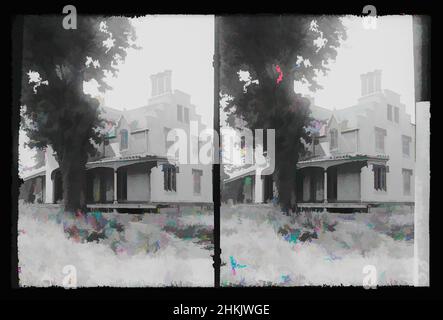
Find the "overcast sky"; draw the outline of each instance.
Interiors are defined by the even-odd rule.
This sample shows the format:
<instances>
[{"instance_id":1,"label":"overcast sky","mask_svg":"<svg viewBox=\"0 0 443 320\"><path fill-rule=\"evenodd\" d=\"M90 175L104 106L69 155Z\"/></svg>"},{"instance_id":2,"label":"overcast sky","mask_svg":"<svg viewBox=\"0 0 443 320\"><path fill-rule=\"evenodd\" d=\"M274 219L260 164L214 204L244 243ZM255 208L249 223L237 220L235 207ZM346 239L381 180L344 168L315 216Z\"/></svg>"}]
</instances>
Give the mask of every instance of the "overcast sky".
<instances>
[{"instance_id":1,"label":"overcast sky","mask_svg":"<svg viewBox=\"0 0 443 320\"><path fill-rule=\"evenodd\" d=\"M137 32L137 44L143 48L139 50L130 50L124 63L120 68L118 77L111 82L113 89L105 94L105 105L119 109L131 109L146 105L151 92L150 75L168 69L172 70L172 89L178 89L191 95L191 103L195 104L198 112L202 117L205 124L212 125L213 103L213 69L212 64L214 49L214 16L205 16L178 15L174 16L149 16L132 20Z\"/></svg>"},{"instance_id":2,"label":"overcast sky","mask_svg":"<svg viewBox=\"0 0 443 320\"><path fill-rule=\"evenodd\" d=\"M377 29L364 29L361 17L348 16L342 19L347 31L347 39L338 50L338 54L335 63L331 64L330 72L324 77L319 78L319 83L325 88L310 94L315 97L315 104L328 109L339 109L355 105L361 93L360 74L377 69L382 70L382 89L389 89L400 94L402 103L406 104L406 112L412 116L412 121L415 122L414 91L414 71L412 25L412 16L385 16L377 18ZM309 93L306 89L305 93Z\"/></svg>"},{"instance_id":3,"label":"overcast sky","mask_svg":"<svg viewBox=\"0 0 443 320\"><path fill-rule=\"evenodd\" d=\"M109 83L114 87L104 95L105 105L118 109L131 109L146 105L150 92L149 75L168 69L172 70L172 88L184 91L191 95L191 102L197 106L197 112L201 114L204 123L212 125L213 101L213 69L212 64L214 41L214 16L190 16L182 15L180 16L149 16L133 20L141 50L130 49L123 65L121 65L118 77ZM343 17L343 23L347 27L348 37L339 49L336 61L331 66L330 72L318 82L325 88L312 94L306 90L302 93L309 93L315 97L316 105L330 109L339 109L354 105L360 95L360 74L377 69L382 69L382 88L393 90L401 95L401 101L406 104L406 110L414 119L414 98L412 20L412 16L394 16L378 17L377 29L364 29L361 17ZM20 133L20 161L22 165L33 165L32 152L23 148L23 142L27 139Z\"/></svg>"}]
</instances>

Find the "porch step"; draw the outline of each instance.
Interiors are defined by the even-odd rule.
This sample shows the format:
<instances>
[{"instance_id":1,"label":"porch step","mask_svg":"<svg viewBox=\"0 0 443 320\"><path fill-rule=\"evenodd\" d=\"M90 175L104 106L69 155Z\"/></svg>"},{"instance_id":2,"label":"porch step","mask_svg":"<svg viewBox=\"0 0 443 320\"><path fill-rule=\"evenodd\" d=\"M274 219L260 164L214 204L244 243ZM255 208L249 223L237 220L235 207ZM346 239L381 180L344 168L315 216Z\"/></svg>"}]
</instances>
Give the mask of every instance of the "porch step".
<instances>
[{"instance_id":1,"label":"porch step","mask_svg":"<svg viewBox=\"0 0 443 320\"><path fill-rule=\"evenodd\" d=\"M127 209L154 209L157 207L156 205L140 203L141 204L135 203L122 203L112 204L107 203L103 204L87 204L87 208L94 209L107 209L105 208L114 209L120 209L118 208Z\"/></svg>"},{"instance_id":2,"label":"porch step","mask_svg":"<svg viewBox=\"0 0 443 320\"><path fill-rule=\"evenodd\" d=\"M368 208L368 204L360 203L299 203L296 205L300 208L351 208L362 209L366 209Z\"/></svg>"}]
</instances>

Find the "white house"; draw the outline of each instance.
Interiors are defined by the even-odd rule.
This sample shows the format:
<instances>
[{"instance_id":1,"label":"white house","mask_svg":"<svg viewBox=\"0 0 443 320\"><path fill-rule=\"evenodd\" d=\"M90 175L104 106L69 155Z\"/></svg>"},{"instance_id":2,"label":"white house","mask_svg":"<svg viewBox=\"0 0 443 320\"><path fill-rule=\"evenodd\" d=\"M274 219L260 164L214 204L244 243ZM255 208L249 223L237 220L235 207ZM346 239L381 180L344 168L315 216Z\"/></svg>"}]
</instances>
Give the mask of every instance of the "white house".
<instances>
[{"instance_id":1,"label":"white house","mask_svg":"<svg viewBox=\"0 0 443 320\"><path fill-rule=\"evenodd\" d=\"M319 107L311 101L312 116L315 120L311 129L314 133L313 143L307 146L309 155L297 163L296 195L294 195L299 208L325 208L333 210L358 209L363 211L382 208L414 206L415 125L411 123L411 117L407 114L398 94L390 90L381 88L381 70L371 72L361 75L362 89L361 96L356 105L346 108L334 111ZM225 185L239 184L237 191L243 192L246 177L250 177L254 190L260 190L260 194L254 193L251 202L263 202L270 199L270 190L276 190L265 176L260 179L261 187L255 187L254 168L250 168L249 172L245 169L237 172L225 180Z\"/></svg>"},{"instance_id":2,"label":"white house","mask_svg":"<svg viewBox=\"0 0 443 320\"><path fill-rule=\"evenodd\" d=\"M205 127L188 94L178 90L172 90L171 71L167 70L151 76L152 90L146 106L124 111L103 107L102 116L107 122L107 139L97 147L99 154L87 162L87 202L89 208L123 208L148 209L171 204L212 204L212 165L180 163L175 157L168 156L167 149L173 142L167 141L167 132L180 127L197 146L201 144L198 135ZM52 150L49 146L46 151L45 169L23 178L28 185L44 176L44 203L61 202L63 193L60 172ZM197 124L197 134L189 136L191 121ZM198 154L199 148L190 151Z\"/></svg>"}]
</instances>

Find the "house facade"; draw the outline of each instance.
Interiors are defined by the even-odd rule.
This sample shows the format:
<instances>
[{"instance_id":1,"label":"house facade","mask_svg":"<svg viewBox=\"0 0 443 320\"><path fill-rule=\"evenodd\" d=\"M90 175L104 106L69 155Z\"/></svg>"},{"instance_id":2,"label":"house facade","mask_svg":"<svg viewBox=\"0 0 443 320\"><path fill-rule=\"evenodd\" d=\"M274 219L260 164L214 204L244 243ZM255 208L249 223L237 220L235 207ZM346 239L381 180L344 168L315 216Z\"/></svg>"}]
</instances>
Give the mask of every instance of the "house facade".
<instances>
[{"instance_id":1,"label":"house facade","mask_svg":"<svg viewBox=\"0 0 443 320\"><path fill-rule=\"evenodd\" d=\"M361 76L362 89L360 97L356 105L338 110L330 110L316 106L311 100L311 109L314 120L311 130L314 142L306 146L308 150L307 155L297 163L296 185L294 198L299 208L330 209L356 209L364 211L393 206L410 207L414 204L415 125L411 123L411 117L407 113L399 95L391 90L381 90L381 71L375 70ZM252 194L253 198L250 202L263 202L270 198L269 193L277 188L265 177L250 182L260 181L261 187L253 186L252 190L260 190L259 194ZM236 173L226 179L225 184L240 184L239 190L243 187L245 177L254 175L252 167L250 172Z\"/></svg>"},{"instance_id":2,"label":"house facade","mask_svg":"<svg viewBox=\"0 0 443 320\"><path fill-rule=\"evenodd\" d=\"M90 158L86 166L87 172L87 184L86 197L89 208L105 208L148 209L171 204L212 204L212 166L189 162L179 163L178 158L168 153L168 148L174 143L168 135L171 130L180 129L187 133L187 138L200 147L199 134L205 127L188 94L179 90L172 90L171 80L172 72L168 70L151 76L151 94L145 106L129 110L118 110L103 106L101 116L105 120L107 137L97 148L97 155ZM24 178L26 185L35 184L37 180L42 180L41 203L61 203L63 196L61 173L50 145L46 150L45 167L37 173L29 173ZM198 156L199 147L190 150ZM191 129L192 124L196 129ZM31 190L36 187L27 188Z\"/></svg>"}]
</instances>

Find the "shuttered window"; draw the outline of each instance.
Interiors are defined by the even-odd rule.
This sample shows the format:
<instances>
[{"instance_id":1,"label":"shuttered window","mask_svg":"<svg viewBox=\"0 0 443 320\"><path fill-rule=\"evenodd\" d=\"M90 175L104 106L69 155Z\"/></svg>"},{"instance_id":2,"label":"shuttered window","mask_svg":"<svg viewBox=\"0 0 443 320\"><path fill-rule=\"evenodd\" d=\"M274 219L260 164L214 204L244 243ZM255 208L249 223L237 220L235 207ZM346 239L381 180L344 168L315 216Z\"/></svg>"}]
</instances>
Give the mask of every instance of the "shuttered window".
<instances>
[{"instance_id":1,"label":"shuttered window","mask_svg":"<svg viewBox=\"0 0 443 320\"><path fill-rule=\"evenodd\" d=\"M164 190L167 191L175 191L177 190L176 185L176 176L178 172L178 167L176 167L172 165L163 165L162 172L163 170L164 178Z\"/></svg>"},{"instance_id":2,"label":"shuttered window","mask_svg":"<svg viewBox=\"0 0 443 320\"><path fill-rule=\"evenodd\" d=\"M379 190L386 191L387 189L387 183L386 179L387 167L382 165L373 165L374 179L374 188L375 190Z\"/></svg>"}]
</instances>

